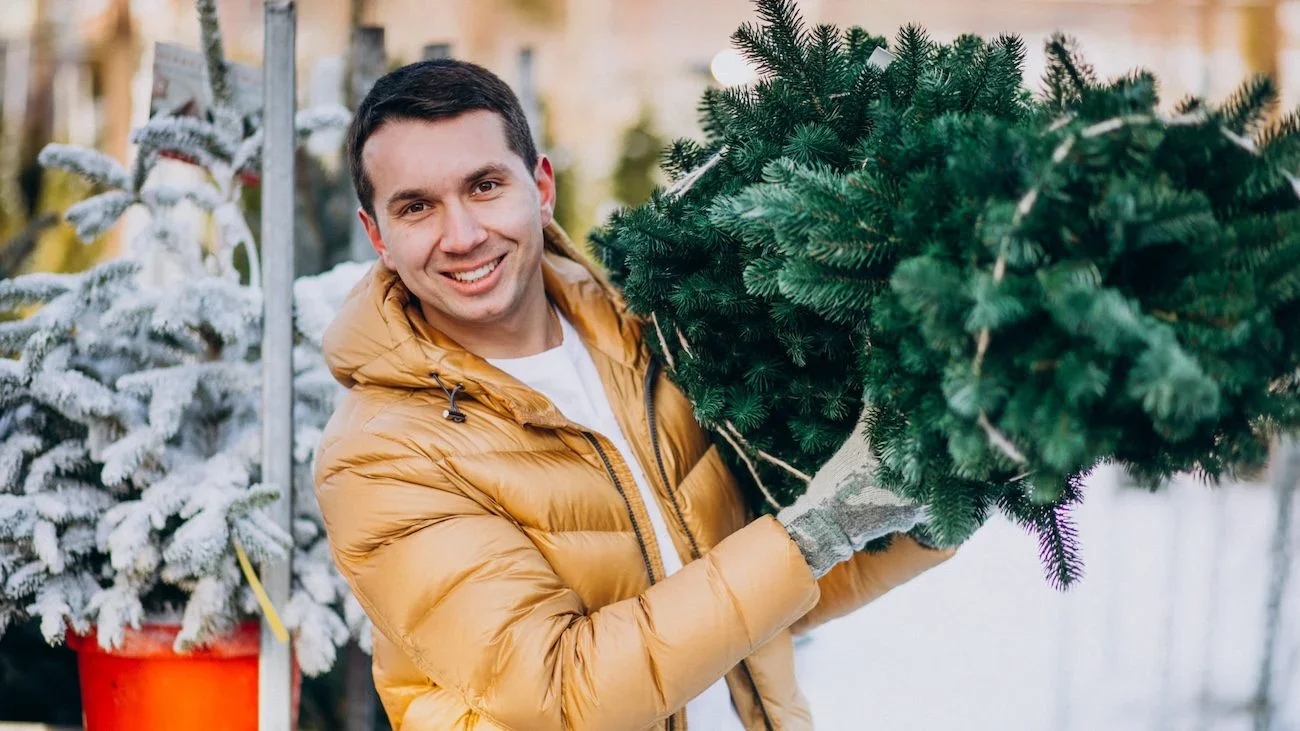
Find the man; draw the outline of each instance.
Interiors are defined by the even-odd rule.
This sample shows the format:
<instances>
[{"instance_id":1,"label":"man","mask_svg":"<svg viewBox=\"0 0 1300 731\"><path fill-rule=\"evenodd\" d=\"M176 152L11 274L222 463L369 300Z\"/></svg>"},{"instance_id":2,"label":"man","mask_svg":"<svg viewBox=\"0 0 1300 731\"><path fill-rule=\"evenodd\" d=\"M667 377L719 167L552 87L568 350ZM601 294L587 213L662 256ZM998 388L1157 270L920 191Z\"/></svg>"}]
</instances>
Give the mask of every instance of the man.
<instances>
[{"instance_id":1,"label":"man","mask_svg":"<svg viewBox=\"0 0 1300 731\"><path fill-rule=\"evenodd\" d=\"M316 462L317 493L337 564L375 625L373 673L390 722L399 731L434 729L548 729L795 730L812 728L809 709L795 682L791 634L851 611L950 556L899 534L884 554L857 552L871 538L909 529L925 517L924 510L871 486L869 454L860 429L813 481L806 496L776 517L750 518L733 479L681 393L657 369L642 341L641 324L552 221L556 190L550 161L536 151L518 101L501 79L469 63L441 59L406 66L379 80L358 110L349 133L349 159L366 231L381 260L351 293L325 338L326 359L349 393L327 427Z\"/></svg>"}]
</instances>

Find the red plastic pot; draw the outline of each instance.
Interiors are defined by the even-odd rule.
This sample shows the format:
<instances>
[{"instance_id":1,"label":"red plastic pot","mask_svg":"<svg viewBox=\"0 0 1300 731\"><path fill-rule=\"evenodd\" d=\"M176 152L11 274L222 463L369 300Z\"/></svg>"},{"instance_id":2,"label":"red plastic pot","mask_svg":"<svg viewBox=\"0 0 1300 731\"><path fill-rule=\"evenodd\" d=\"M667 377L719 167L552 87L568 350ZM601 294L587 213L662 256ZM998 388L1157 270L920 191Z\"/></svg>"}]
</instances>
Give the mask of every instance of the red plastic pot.
<instances>
[{"instance_id":1,"label":"red plastic pot","mask_svg":"<svg viewBox=\"0 0 1300 731\"><path fill-rule=\"evenodd\" d=\"M94 633L82 636L68 632L68 645L77 652L85 729L89 731L157 731L183 729L258 731L258 662L260 639L259 621L245 621L231 634L202 649L180 655L171 649L181 626L176 624L146 624L139 630L127 629L122 647L105 651L98 644ZM293 675L292 718L296 727L301 681L295 660Z\"/></svg>"}]
</instances>

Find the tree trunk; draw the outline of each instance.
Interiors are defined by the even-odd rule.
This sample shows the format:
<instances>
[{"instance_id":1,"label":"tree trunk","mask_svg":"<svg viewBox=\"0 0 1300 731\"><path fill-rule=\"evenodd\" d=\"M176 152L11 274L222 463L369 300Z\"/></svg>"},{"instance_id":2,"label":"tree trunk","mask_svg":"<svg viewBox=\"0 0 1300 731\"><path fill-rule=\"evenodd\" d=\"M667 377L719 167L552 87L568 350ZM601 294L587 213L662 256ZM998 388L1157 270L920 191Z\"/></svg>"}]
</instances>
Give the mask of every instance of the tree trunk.
<instances>
[{"instance_id":1,"label":"tree trunk","mask_svg":"<svg viewBox=\"0 0 1300 731\"><path fill-rule=\"evenodd\" d=\"M132 118L132 79L139 56L139 43L130 15L129 0L114 0L107 12L109 22L105 25L109 32L99 45L96 61L102 85L103 113L102 138L98 147L125 166L128 162L128 149ZM120 251L120 225L112 230L104 243L103 256L113 257Z\"/></svg>"},{"instance_id":2,"label":"tree trunk","mask_svg":"<svg viewBox=\"0 0 1300 731\"><path fill-rule=\"evenodd\" d=\"M36 161L39 152L51 139L53 128L53 98L56 46L55 22L50 0L35 0L35 14L30 38L25 115L23 119L20 149L19 179L25 201L25 216L32 215L39 200L41 176L42 171Z\"/></svg>"}]
</instances>

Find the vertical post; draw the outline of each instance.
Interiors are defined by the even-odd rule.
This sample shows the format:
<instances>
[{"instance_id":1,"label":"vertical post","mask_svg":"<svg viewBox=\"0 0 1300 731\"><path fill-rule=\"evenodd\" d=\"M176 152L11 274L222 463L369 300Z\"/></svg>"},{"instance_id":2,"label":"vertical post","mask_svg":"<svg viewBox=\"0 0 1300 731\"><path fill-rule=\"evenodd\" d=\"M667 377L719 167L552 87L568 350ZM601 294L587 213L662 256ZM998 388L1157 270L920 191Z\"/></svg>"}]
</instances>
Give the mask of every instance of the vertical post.
<instances>
[{"instance_id":1,"label":"vertical post","mask_svg":"<svg viewBox=\"0 0 1300 731\"><path fill-rule=\"evenodd\" d=\"M1279 20L1280 0L1264 0L1260 2L1251 3L1238 8L1240 19L1239 41L1241 51L1247 66L1250 72L1267 74L1276 78L1279 70L1282 35Z\"/></svg>"},{"instance_id":2,"label":"vertical post","mask_svg":"<svg viewBox=\"0 0 1300 731\"><path fill-rule=\"evenodd\" d=\"M372 662L371 658L354 640L346 644L344 689L346 714L342 731L370 731L374 729L378 697L373 681L371 668Z\"/></svg>"},{"instance_id":3,"label":"vertical post","mask_svg":"<svg viewBox=\"0 0 1300 731\"><path fill-rule=\"evenodd\" d=\"M1264 0L1237 7L1240 20L1239 41L1242 55L1250 72L1267 74L1280 84L1281 58L1284 42L1280 13L1281 0ZM1273 105L1264 118L1269 123L1277 121L1282 111L1281 105Z\"/></svg>"},{"instance_id":4,"label":"vertical post","mask_svg":"<svg viewBox=\"0 0 1300 731\"><path fill-rule=\"evenodd\" d=\"M1215 79L1214 69L1215 53L1218 47L1219 41L1218 35L1221 0L1203 0L1199 7L1198 14L1198 31L1202 60L1202 75L1199 88L1192 90L1194 94L1208 98L1211 93Z\"/></svg>"},{"instance_id":5,"label":"vertical post","mask_svg":"<svg viewBox=\"0 0 1300 731\"><path fill-rule=\"evenodd\" d=\"M1209 600L1202 626L1208 628L1203 638L1204 645L1200 667L1199 687L1195 704L1195 725L1190 731L1209 731L1216 720L1215 715L1216 696L1215 691L1215 652L1221 625L1219 609L1225 560L1225 543L1229 518L1227 508L1227 489L1222 488L1214 490L1212 498L1211 520L1213 526L1208 553L1211 563L1207 579Z\"/></svg>"},{"instance_id":6,"label":"vertical post","mask_svg":"<svg viewBox=\"0 0 1300 731\"><path fill-rule=\"evenodd\" d=\"M129 161L129 147L132 118L132 83L135 67L141 56L136 46L140 43L139 24L132 20L129 0L113 0L105 16L110 19L112 31L96 50L95 55L100 71L98 75L102 88L103 105L101 127L104 141L102 149L112 157L125 164ZM112 256L123 250L123 229L116 226L107 239L104 256ZM92 121L91 132L99 126ZM93 103L87 103L89 110L93 112ZM86 119L80 113L77 119Z\"/></svg>"},{"instance_id":7,"label":"vertical post","mask_svg":"<svg viewBox=\"0 0 1300 731\"><path fill-rule=\"evenodd\" d=\"M1270 553L1271 568L1267 590L1265 612L1264 645L1260 661L1255 696L1252 703L1254 731L1273 731L1282 727L1276 724L1279 700L1274 686L1280 663L1278 655L1282 649L1284 618L1290 616L1282 610L1288 591L1288 582L1291 577L1293 518L1297 491L1300 484L1300 443L1294 435L1287 435L1279 440L1272 458L1271 481L1277 497L1276 522L1271 540Z\"/></svg>"},{"instance_id":8,"label":"vertical post","mask_svg":"<svg viewBox=\"0 0 1300 731\"><path fill-rule=\"evenodd\" d=\"M443 42L427 44L423 46L421 56L422 60L433 60L451 58L451 44Z\"/></svg>"},{"instance_id":9,"label":"vertical post","mask_svg":"<svg viewBox=\"0 0 1300 731\"><path fill-rule=\"evenodd\" d=\"M358 105L374 84L387 70L387 57L385 43L385 29L381 26L361 26L354 29L350 39L349 58L349 77L347 81L349 93L349 102L352 107Z\"/></svg>"},{"instance_id":10,"label":"vertical post","mask_svg":"<svg viewBox=\"0 0 1300 731\"><path fill-rule=\"evenodd\" d=\"M517 94L530 128L535 145L540 149L543 145L541 126L541 114L540 101L536 79L533 49L527 47L520 50L518 57L518 83Z\"/></svg>"},{"instance_id":11,"label":"vertical post","mask_svg":"<svg viewBox=\"0 0 1300 731\"><path fill-rule=\"evenodd\" d=\"M380 26L359 26L353 29L350 41L347 86L348 104L354 111L377 80L387 72L387 60L384 28ZM352 261L372 261L376 256L360 220L354 219L350 250Z\"/></svg>"},{"instance_id":12,"label":"vertical post","mask_svg":"<svg viewBox=\"0 0 1300 731\"><path fill-rule=\"evenodd\" d=\"M262 365L263 436L262 440L263 482L281 487L281 497L269 510L274 520L291 534L292 502L292 296L294 257L294 216L270 214L294 210L295 150L295 9L293 0L266 0L264 6L264 41L263 80L264 142L261 206L265 213L261 220L263 314ZM293 672L290 645L280 643L263 621L259 667L259 731L292 731ZM283 560L262 565L263 579L272 604L283 609L289 602L292 576L291 553Z\"/></svg>"},{"instance_id":13,"label":"vertical post","mask_svg":"<svg viewBox=\"0 0 1300 731\"><path fill-rule=\"evenodd\" d=\"M34 4L34 17L29 38L29 71L21 136L21 171L36 166L36 158L42 148L51 141L53 118L53 83L56 49L60 15L51 0L37 0Z\"/></svg>"},{"instance_id":14,"label":"vertical post","mask_svg":"<svg viewBox=\"0 0 1300 731\"><path fill-rule=\"evenodd\" d=\"M22 165L22 131L25 127L26 103L28 94L29 56L30 50L26 43L10 42L0 48L4 55L4 76L0 81L3 86L3 98L0 102L0 214L14 221L22 222L26 211L26 200L18 181Z\"/></svg>"}]
</instances>

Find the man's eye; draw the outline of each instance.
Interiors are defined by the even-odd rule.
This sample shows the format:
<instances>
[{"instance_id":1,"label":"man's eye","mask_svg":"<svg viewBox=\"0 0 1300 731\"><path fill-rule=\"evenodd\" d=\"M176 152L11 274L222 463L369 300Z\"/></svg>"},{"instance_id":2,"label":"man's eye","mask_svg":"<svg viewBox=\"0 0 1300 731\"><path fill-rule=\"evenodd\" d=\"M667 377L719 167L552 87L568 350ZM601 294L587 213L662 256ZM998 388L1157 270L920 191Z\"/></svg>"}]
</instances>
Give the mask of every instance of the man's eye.
<instances>
[{"instance_id":1,"label":"man's eye","mask_svg":"<svg viewBox=\"0 0 1300 731\"><path fill-rule=\"evenodd\" d=\"M478 192L485 193L490 192L499 185L494 181L482 181L476 185L476 191Z\"/></svg>"},{"instance_id":2,"label":"man's eye","mask_svg":"<svg viewBox=\"0 0 1300 731\"><path fill-rule=\"evenodd\" d=\"M404 215L421 213L425 211L427 207L423 202L417 202L409 205L404 211Z\"/></svg>"}]
</instances>

